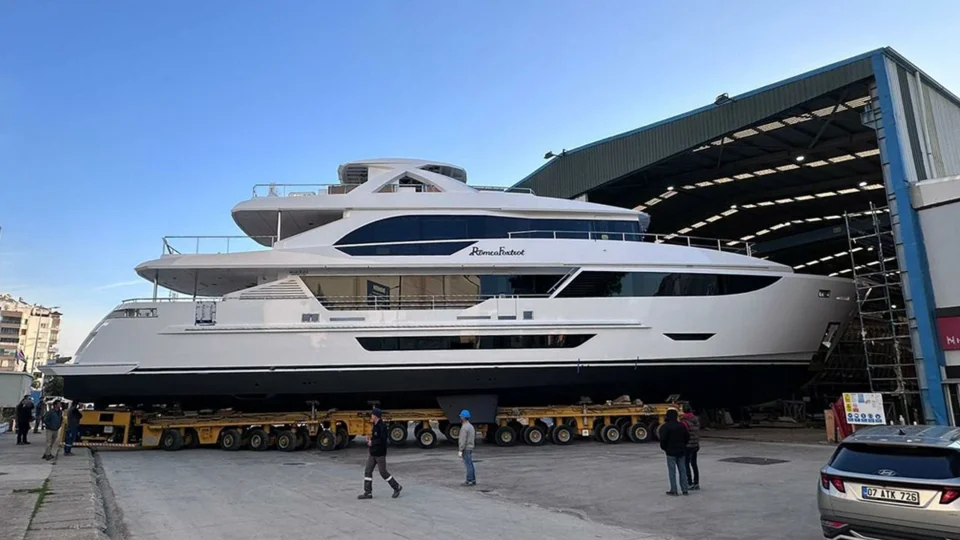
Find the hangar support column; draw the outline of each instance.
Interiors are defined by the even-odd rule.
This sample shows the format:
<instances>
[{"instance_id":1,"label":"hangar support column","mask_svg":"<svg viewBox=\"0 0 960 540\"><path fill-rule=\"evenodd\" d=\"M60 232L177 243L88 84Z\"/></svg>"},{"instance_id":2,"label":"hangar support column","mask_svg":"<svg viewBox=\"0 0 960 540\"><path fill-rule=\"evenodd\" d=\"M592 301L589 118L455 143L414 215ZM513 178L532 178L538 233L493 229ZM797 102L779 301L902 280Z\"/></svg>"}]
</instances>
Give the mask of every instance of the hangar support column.
<instances>
[{"instance_id":1,"label":"hangar support column","mask_svg":"<svg viewBox=\"0 0 960 540\"><path fill-rule=\"evenodd\" d=\"M924 410L924 418L927 423L948 424L948 418L943 383L944 355L938 344L934 310L933 290L927 265L927 257L918 215L911 205L911 184L918 182L916 168L907 164L913 162L912 154L906 154L911 148L905 111L912 111L912 106L905 102L901 92L895 63L879 50L871 58L875 79L871 92L874 110L873 120L877 135L893 230L897 245L897 254L902 272L903 290Z\"/></svg>"}]
</instances>

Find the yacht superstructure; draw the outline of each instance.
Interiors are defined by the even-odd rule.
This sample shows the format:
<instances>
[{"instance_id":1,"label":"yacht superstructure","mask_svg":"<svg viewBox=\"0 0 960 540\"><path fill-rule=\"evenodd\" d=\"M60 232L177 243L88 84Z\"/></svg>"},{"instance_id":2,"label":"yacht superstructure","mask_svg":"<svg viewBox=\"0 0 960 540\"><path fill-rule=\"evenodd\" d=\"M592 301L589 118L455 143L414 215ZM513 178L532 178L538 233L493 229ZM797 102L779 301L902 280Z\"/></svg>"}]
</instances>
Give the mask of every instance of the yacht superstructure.
<instances>
[{"instance_id":1,"label":"yacht superstructure","mask_svg":"<svg viewBox=\"0 0 960 540\"><path fill-rule=\"evenodd\" d=\"M324 186L257 185L252 198L233 207L233 219L257 250L201 253L199 236L194 254L173 246L180 239L165 239L165 254L136 268L141 277L186 297L140 299L123 302L92 330L70 365L46 366L46 372L64 376L66 397L104 403L181 403L186 407L212 407L243 402L321 402L343 407L376 399L390 407L432 405L440 394L497 393L505 405L558 402L592 394L601 399L625 393L657 399L675 391L702 403L747 403L781 395L802 383L812 357L838 337L852 315L854 288L850 280L793 273L792 268L750 256L750 246L743 243L646 234L649 216L635 211L578 201L540 197L532 193L468 186L463 168L431 161L390 159L355 162L339 167L339 184Z\"/></svg>"}]
</instances>

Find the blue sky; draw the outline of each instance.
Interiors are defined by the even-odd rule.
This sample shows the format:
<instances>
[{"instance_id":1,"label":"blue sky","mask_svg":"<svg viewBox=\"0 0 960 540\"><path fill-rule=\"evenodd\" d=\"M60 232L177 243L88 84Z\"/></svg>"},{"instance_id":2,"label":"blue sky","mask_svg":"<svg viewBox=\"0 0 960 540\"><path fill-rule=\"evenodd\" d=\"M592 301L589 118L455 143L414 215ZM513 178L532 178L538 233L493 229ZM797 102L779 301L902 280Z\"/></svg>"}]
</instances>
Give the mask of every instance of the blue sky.
<instances>
[{"instance_id":1,"label":"blue sky","mask_svg":"<svg viewBox=\"0 0 960 540\"><path fill-rule=\"evenodd\" d=\"M163 234L239 234L228 213L232 205L248 197L253 184L267 182L332 182L340 162L371 157L422 157L462 164L475 184L512 184L540 165L545 151L574 147L708 104L721 92L739 93L882 46L891 45L951 90L960 91L956 30L960 1L926 2L914 9L908 2L798 2L486 1L254 2L226 0L205 2L3 2L0 11L0 290L59 307L65 312L61 352L69 355L99 318L122 298L150 295L150 285L139 281L132 267L159 254Z\"/></svg>"}]
</instances>

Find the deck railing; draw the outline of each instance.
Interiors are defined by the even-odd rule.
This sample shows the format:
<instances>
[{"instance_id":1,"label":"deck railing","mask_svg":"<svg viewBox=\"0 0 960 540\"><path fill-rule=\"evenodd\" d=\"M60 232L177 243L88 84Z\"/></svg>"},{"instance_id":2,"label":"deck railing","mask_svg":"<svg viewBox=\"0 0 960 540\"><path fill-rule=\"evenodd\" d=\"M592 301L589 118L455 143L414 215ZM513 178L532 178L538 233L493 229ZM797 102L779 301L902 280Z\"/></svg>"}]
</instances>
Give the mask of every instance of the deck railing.
<instances>
[{"instance_id":1,"label":"deck railing","mask_svg":"<svg viewBox=\"0 0 960 540\"><path fill-rule=\"evenodd\" d=\"M327 310L352 311L374 310L451 309L463 309L471 307L491 299L497 299L513 301L528 298L548 298L548 295L408 295L394 296L373 295L369 296L318 296L317 298Z\"/></svg>"},{"instance_id":2,"label":"deck railing","mask_svg":"<svg viewBox=\"0 0 960 540\"><path fill-rule=\"evenodd\" d=\"M203 254L215 254L257 251L271 248L276 240L276 236L250 236L235 235L231 236L164 236L162 240L163 244L162 255Z\"/></svg>"},{"instance_id":3,"label":"deck railing","mask_svg":"<svg viewBox=\"0 0 960 540\"><path fill-rule=\"evenodd\" d=\"M557 239L576 239L602 241L619 241L660 243L710 249L726 252L742 253L752 257L754 243L744 241L687 236L672 234L605 232L538 230L508 232L508 238Z\"/></svg>"},{"instance_id":4,"label":"deck railing","mask_svg":"<svg viewBox=\"0 0 960 540\"><path fill-rule=\"evenodd\" d=\"M315 183L317 184L255 184L252 191L253 198L266 197L289 197L323 195L335 195L349 193L361 184ZM388 184L378 191L379 193L414 192L442 192L439 188L431 185L417 184L412 185ZM478 186L468 185L475 190L488 192L493 191L498 192L535 194L531 188L520 188L505 186Z\"/></svg>"}]
</instances>

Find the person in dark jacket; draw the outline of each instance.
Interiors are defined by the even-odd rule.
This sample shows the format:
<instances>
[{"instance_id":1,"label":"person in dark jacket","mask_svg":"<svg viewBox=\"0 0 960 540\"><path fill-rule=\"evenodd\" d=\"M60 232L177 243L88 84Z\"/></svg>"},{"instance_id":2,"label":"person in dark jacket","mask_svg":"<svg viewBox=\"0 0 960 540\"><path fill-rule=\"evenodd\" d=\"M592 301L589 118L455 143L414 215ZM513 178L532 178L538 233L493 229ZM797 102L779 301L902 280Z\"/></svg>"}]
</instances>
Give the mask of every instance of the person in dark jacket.
<instances>
[{"instance_id":1,"label":"person in dark jacket","mask_svg":"<svg viewBox=\"0 0 960 540\"><path fill-rule=\"evenodd\" d=\"M678 413L676 409L669 409L665 416L665 422L659 429L660 448L665 452L666 456L670 487L666 494L672 496L678 496L676 476L678 470L680 477L680 488L684 496L688 494L688 487L685 460L686 447L689 441L689 434L687 430L678 420Z\"/></svg>"},{"instance_id":2,"label":"person in dark jacket","mask_svg":"<svg viewBox=\"0 0 960 540\"><path fill-rule=\"evenodd\" d=\"M367 441L369 452L364 473L364 491L357 499L371 499L373 480L372 475L375 468L379 470L381 477L388 482L393 491L393 498L399 497L402 487L387 470L386 459L388 435L388 429L386 424L382 419L383 412L378 408L374 408L371 415L372 427L372 432Z\"/></svg>"},{"instance_id":3,"label":"person in dark jacket","mask_svg":"<svg viewBox=\"0 0 960 540\"><path fill-rule=\"evenodd\" d=\"M26 394L21 401L16 407L17 441L17 445L26 444L31 444L27 439L32 419L35 406L31 398L30 394Z\"/></svg>"},{"instance_id":4,"label":"person in dark jacket","mask_svg":"<svg viewBox=\"0 0 960 540\"><path fill-rule=\"evenodd\" d=\"M46 412L46 405L44 401L41 397L35 408L35 420L33 432L38 434L40 430L42 423L42 419Z\"/></svg>"},{"instance_id":5,"label":"person in dark jacket","mask_svg":"<svg viewBox=\"0 0 960 540\"><path fill-rule=\"evenodd\" d=\"M55 453L59 453L59 438L61 425L63 420L62 415L61 404L58 400L50 405L44 416L43 421L45 430L46 442L45 452L42 459L49 460L55 458Z\"/></svg>"},{"instance_id":6,"label":"person in dark jacket","mask_svg":"<svg viewBox=\"0 0 960 540\"><path fill-rule=\"evenodd\" d=\"M79 407L79 403L74 400L69 409L67 415L67 422L64 447L64 455L71 455L73 443L79 439L79 432L80 424L83 414Z\"/></svg>"},{"instance_id":7,"label":"person in dark jacket","mask_svg":"<svg viewBox=\"0 0 960 540\"><path fill-rule=\"evenodd\" d=\"M681 419L681 423L686 427L689 434L689 440L687 444L685 457L687 477L690 482L690 490L699 490L699 470L697 462L697 456L700 446L700 420L693 412L689 404L684 404L683 409L684 414Z\"/></svg>"}]
</instances>

